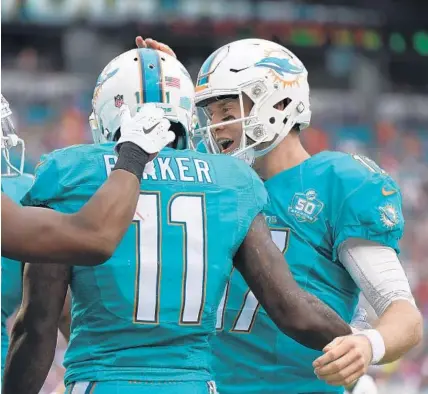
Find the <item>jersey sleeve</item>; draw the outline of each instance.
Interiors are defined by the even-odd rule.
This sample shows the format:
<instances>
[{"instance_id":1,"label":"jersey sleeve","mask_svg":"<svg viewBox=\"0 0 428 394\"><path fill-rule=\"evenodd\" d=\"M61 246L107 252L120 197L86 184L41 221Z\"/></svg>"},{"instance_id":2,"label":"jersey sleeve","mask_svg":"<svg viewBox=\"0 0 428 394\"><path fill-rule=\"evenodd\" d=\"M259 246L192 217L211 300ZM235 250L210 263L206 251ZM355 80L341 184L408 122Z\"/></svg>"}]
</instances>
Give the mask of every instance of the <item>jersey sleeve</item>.
<instances>
[{"instance_id":1,"label":"jersey sleeve","mask_svg":"<svg viewBox=\"0 0 428 394\"><path fill-rule=\"evenodd\" d=\"M402 210L402 197L398 186L388 175L375 173L367 175L356 188L350 190L344 187L344 197L338 211L338 215L335 222L334 233L333 259L337 259L337 252L338 248L342 242L349 238L360 238L369 240L392 248L399 254L399 241L403 235L404 227L404 220Z\"/></svg>"},{"instance_id":2,"label":"jersey sleeve","mask_svg":"<svg viewBox=\"0 0 428 394\"><path fill-rule=\"evenodd\" d=\"M56 160L52 155L43 155L40 160L35 169L35 177L33 185L21 200L22 205L27 206L44 206L48 207L55 199L55 198L59 193L59 175Z\"/></svg>"},{"instance_id":3,"label":"jersey sleeve","mask_svg":"<svg viewBox=\"0 0 428 394\"><path fill-rule=\"evenodd\" d=\"M37 165L35 171L35 177L33 185L21 200L21 204L25 206L39 206L53 209L61 212L68 213L74 212L74 209L67 204L67 194L70 189L64 186L62 180L62 176L57 155L54 152L50 154L42 156L40 161Z\"/></svg>"},{"instance_id":4,"label":"jersey sleeve","mask_svg":"<svg viewBox=\"0 0 428 394\"><path fill-rule=\"evenodd\" d=\"M48 207L64 213L72 213L77 212L98 189L108 176L107 168L105 164L105 155L112 155L114 152L113 144L87 144L85 145L76 145L57 150L47 155L42 157L35 170L35 180L32 187L22 200L22 205L43 206Z\"/></svg>"}]
</instances>

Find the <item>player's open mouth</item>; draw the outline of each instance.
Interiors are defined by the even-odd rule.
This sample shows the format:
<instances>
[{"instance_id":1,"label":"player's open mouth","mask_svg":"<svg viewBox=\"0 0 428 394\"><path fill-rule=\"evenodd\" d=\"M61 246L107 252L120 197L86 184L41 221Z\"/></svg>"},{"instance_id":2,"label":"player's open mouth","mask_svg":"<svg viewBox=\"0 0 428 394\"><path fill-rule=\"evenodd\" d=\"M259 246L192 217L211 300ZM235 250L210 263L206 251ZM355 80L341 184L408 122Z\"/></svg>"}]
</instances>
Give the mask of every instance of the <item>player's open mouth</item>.
<instances>
[{"instance_id":1,"label":"player's open mouth","mask_svg":"<svg viewBox=\"0 0 428 394\"><path fill-rule=\"evenodd\" d=\"M234 140L229 138L220 138L216 141L221 151L221 153L228 153L234 150L233 149Z\"/></svg>"}]
</instances>

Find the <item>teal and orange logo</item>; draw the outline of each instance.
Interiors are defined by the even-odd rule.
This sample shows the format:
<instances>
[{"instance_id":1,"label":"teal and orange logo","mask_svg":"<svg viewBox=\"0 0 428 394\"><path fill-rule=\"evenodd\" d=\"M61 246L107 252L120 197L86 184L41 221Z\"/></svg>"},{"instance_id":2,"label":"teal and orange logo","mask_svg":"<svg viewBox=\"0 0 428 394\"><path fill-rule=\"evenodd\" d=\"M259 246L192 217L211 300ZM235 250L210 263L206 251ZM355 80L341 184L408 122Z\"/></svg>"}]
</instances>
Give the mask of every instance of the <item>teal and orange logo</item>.
<instances>
[{"instance_id":1,"label":"teal and orange logo","mask_svg":"<svg viewBox=\"0 0 428 394\"><path fill-rule=\"evenodd\" d=\"M265 57L259 61L253 66L257 67L268 68L271 75L274 79L274 82L278 82L282 83L283 87L298 85L301 79L305 74L306 69L301 62L282 50L271 50L265 52Z\"/></svg>"}]
</instances>

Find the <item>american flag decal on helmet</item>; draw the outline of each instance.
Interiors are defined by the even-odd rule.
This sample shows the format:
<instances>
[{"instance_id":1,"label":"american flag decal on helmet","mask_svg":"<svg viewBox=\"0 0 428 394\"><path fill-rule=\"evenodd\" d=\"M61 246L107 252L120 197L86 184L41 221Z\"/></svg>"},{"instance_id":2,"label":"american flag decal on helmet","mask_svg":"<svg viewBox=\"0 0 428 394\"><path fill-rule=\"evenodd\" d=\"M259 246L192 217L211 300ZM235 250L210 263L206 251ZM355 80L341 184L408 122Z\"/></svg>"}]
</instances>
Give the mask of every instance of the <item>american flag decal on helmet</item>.
<instances>
[{"instance_id":1,"label":"american flag decal on helmet","mask_svg":"<svg viewBox=\"0 0 428 394\"><path fill-rule=\"evenodd\" d=\"M179 88L180 88L180 79L175 77L171 77L165 76L165 82L166 86L174 87Z\"/></svg>"}]
</instances>

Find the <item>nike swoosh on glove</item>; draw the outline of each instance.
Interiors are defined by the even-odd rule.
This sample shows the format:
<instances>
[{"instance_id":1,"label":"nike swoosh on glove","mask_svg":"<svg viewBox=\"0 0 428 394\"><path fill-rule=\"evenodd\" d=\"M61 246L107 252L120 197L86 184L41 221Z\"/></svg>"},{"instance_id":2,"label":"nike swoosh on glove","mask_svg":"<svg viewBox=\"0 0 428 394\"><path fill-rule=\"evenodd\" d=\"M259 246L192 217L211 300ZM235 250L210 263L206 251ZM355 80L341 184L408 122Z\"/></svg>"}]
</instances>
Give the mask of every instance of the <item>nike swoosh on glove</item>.
<instances>
[{"instance_id":1,"label":"nike swoosh on glove","mask_svg":"<svg viewBox=\"0 0 428 394\"><path fill-rule=\"evenodd\" d=\"M140 112L137 112L133 118L128 107L125 103L120 107L121 127L121 136L116 145L116 152L119 145L125 142L132 142L149 154L156 154L162 150L167 145L175 140L175 133L169 130L170 126L170 121L165 118L164 111L153 103L144 104L141 108Z\"/></svg>"}]
</instances>

